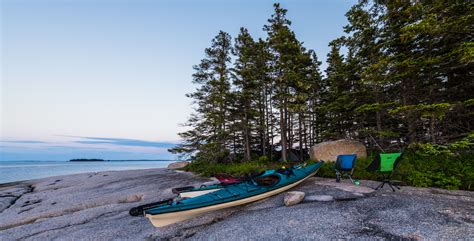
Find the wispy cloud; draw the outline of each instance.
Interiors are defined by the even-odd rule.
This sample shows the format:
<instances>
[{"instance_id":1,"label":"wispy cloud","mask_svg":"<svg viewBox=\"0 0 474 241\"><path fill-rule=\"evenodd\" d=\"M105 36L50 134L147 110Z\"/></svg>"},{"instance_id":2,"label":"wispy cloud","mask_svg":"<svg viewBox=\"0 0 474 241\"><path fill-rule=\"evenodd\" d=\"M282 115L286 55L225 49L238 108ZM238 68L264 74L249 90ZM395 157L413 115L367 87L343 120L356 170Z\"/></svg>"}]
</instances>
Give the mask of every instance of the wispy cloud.
<instances>
[{"instance_id":1,"label":"wispy cloud","mask_svg":"<svg viewBox=\"0 0 474 241\"><path fill-rule=\"evenodd\" d=\"M121 146L147 147L168 148L174 147L177 144L168 142L150 141L134 139L116 138L94 137L77 137L85 140L75 141L75 143L86 144L107 144Z\"/></svg>"},{"instance_id":2,"label":"wispy cloud","mask_svg":"<svg viewBox=\"0 0 474 241\"><path fill-rule=\"evenodd\" d=\"M6 143L10 143L27 144L46 144L47 142L31 140L15 140L7 141L9 140L3 141L4 140L0 141L1 142Z\"/></svg>"}]
</instances>

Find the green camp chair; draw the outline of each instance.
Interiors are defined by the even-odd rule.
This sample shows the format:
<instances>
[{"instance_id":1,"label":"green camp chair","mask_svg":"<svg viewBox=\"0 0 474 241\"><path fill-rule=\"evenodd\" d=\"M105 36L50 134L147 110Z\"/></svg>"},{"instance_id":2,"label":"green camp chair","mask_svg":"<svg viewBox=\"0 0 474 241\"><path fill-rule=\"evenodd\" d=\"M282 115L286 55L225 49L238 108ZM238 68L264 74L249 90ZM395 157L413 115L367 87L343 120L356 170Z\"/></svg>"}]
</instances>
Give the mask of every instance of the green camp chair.
<instances>
[{"instance_id":1,"label":"green camp chair","mask_svg":"<svg viewBox=\"0 0 474 241\"><path fill-rule=\"evenodd\" d=\"M396 168L398 164L401 159L402 153L382 153L378 155L377 155L374 160L367 168L368 171L377 171L383 174L384 176L383 182L378 186L374 189L377 190L380 188L383 188L385 184L388 184L391 188L394 193L395 191L394 187L400 190L400 187L393 182L390 178L393 172Z\"/></svg>"}]
</instances>

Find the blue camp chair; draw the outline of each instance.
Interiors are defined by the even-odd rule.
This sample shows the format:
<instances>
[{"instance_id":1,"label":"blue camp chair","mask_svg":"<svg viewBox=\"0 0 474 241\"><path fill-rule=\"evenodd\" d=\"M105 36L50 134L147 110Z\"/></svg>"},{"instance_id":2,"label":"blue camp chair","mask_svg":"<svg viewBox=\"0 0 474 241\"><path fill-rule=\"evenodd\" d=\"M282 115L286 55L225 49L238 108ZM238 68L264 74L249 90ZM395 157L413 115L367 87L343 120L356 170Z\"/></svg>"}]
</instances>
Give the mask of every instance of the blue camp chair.
<instances>
[{"instance_id":1,"label":"blue camp chair","mask_svg":"<svg viewBox=\"0 0 474 241\"><path fill-rule=\"evenodd\" d=\"M357 155L355 154L347 154L343 155L338 155L336 161L334 165L334 167L336 174L336 182L340 182L341 178L345 175L353 182L352 176L354 169L357 157Z\"/></svg>"}]
</instances>

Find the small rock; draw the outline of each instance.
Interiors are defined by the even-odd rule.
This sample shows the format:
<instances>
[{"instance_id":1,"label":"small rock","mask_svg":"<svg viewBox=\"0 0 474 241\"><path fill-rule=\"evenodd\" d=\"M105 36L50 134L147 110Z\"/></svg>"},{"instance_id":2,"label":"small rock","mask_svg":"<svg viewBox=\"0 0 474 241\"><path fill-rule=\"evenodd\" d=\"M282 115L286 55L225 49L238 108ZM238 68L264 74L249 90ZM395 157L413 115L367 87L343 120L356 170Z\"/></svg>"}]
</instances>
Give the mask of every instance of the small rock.
<instances>
[{"instance_id":1,"label":"small rock","mask_svg":"<svg viewBox=\"0 0 474 241\"><path fill-rule=\"evenodd\" d=\"M288 206L294 205L299 203L304 199L305 195L305 193L304 192L296 191L290 191L286 193L284 199L284 203L287 207Z\"/></svg>"},{"instance_id":2,"label":"small rock","mask_svg":"<svg viewBox=\"0 0 474 241\"><path fill-rule=\"evenodd\" d=\"M314 195L306 197L306 200L313 201L327 202L328 201L334 201L334 198L332 196L328 195Z\"/></svg>"},{"instance_id":3,"label":"small rock","mask_svg":"<svg viewBox=\"0 0 474 241\"><path fill-rule=\"evenodd\" d=\"M415 233L413 233L408 235L405 237L412 240L421 241L426 239L421 235L416 233Z\"/></svg>"},{"instance_id":4,"label":"small rock","mask_svg":"<svg viewBox=\"0 0 474 241\"><path fill-rule=\"evenodd\" d=\"M170 169L179 169L185 167L190 163L186 161L182 161L180 162L176 162L169 164L167 168Z\"/></svg>"}]
</instances>

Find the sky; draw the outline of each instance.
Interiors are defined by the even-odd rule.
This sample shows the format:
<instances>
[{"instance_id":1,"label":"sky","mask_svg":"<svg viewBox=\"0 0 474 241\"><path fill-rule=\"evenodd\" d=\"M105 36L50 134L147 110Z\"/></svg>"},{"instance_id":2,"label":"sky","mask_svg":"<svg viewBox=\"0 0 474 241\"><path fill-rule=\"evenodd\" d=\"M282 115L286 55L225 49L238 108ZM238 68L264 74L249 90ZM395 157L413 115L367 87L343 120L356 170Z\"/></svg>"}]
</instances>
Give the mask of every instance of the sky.
<instances>
[{"instance_id":1,"label":"sky","mask_svg":"<svg viewBox=\"0 0 474 241\"><path fill-rule=\"evenodd\" d=\"M254 38L266 38L262 28L272 13L274 1L264 0L111 0L1 0L0 75L0 160L68 160L72 158L133 159L177 159L166 150L180 142L177 133L185 129L182 125L192 112L191 100L184 96L196 88L191 82L192 66L198 64L204 56L204 49L209 46L212 38L221 30L228 32L234 38L242 26L247 28ZM324 61L329 50L328 42L342 35L347 21L344 15L355 2L347 0L288 0L280 2L282 7L288 9L287 17L292 21L292 28L306 48L315 50L319 58Z\"/></svg>"}]
</instances>

